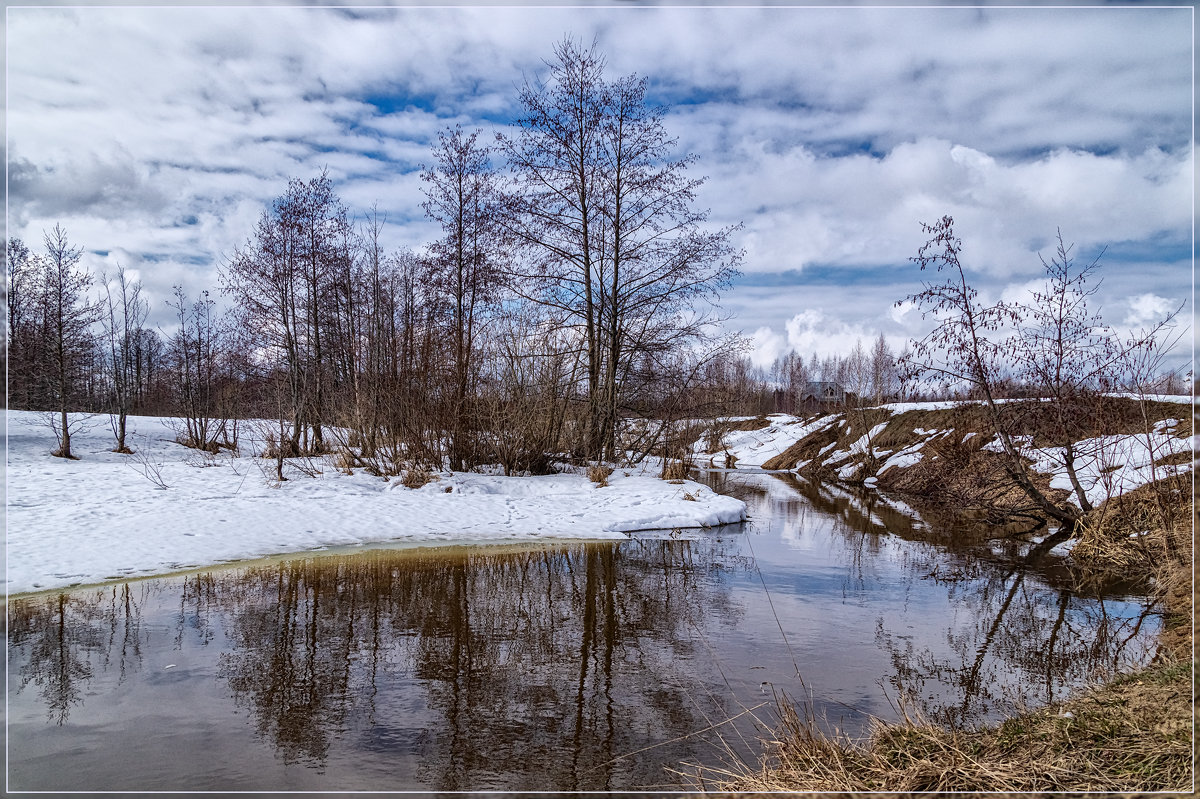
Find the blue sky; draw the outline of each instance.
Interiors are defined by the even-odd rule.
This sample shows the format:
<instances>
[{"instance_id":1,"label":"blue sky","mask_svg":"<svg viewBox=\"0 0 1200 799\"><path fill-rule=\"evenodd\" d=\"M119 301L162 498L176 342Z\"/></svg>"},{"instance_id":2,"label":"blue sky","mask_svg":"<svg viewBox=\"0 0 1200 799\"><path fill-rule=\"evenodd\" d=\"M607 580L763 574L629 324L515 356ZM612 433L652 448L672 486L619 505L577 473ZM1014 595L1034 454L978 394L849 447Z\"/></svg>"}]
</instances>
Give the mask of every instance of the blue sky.
<instances>
[{"instance_id":1,"label":"blue sky","mask_svg":"<svg viewBox=\"0 0 1200 799\"><path fill-rule=\"evenodd\" d=\"M708 180L698 198L716 227L742 222L743 278L722 299L735 327L754 340L753 358L764 363L788 349L828 355L883 332L897 349L929 323L894 302L918 289L921 275L908 261L923 240L918 223L953 214L972 275L987 298L1017 297L1039 277L1039 251L1049 257L1056 228L1086 256L1107 245L1101 301L1109 323L1136 326L1186 300L1183 318L1191 325L1194 184L1192 8L712 7L643 6L625 2L587 8L508 7L351 9L276 7L142 8L133 7L9 8L7 19L8 233L37 245L44 230L61 221L96 270L119 262L142 277L166 325L165 302L176 282L193 292L215 287L220 261L249 235L258 216L291 176L309 178L327 166L344 201L361 214L375 203L387 215L386 244L419 248L437 233L421 216L419 171L439 130L455 123L492 133L513 118L518 85L543 73L554 43L566 35L599 42L612 77L636 72L649 78L652 98L672 107L665 123Z\"/></svg>"}]
</instances>

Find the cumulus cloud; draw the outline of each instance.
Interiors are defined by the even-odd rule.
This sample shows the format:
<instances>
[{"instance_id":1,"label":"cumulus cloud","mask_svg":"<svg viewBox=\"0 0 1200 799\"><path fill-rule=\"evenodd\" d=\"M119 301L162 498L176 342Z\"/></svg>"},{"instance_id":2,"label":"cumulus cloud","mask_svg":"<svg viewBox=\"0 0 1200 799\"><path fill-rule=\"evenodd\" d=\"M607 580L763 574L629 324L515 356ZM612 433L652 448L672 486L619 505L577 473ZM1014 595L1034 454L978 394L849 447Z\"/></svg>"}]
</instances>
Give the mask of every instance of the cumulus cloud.
<instances>
[{"instance_id":1,"label":"cumulus cloud","mask_svg":"<svg viewBox=\"0 0 1200 799\"><path fill-rule=\"evenodd\" d=\"M760 367L767 367L787 350L787 343L783 336L768 327L764 326L757 329L750 337L751 348L749 358L754 365Z\"/></svg>"},{"instance_id":2,"label":"cumulus cloud","mask_svg":"<svg viewBox=\"0 0 1200 799\"><path fill-rule=\"evenodd\" d=\"M1146 293L1127 298L1128 309L1122 324L1131 328L1137 328L1151 326L1165 319L1167 315L1179 308L1179 302L1151 293Z\"/></svg>"},{"instance_id":3,"label":"cumulus cloud","mask_svg":"<svg viewBox=\"0 0 1200 799\"><path fill-rule=\"evenodd\" d=\"M1190 241L1194 152L1191 146L1192 53L1189 8L426 8L348 9L276 7L11 8L7 31L10 233L37 242L41 230L62 221L75 240L98 252L120 252L158 285L177 278L193 289L213 285L221 257L246 238L256 218L291 176L308 178L327 167L343 198L360 213L375 203L388 217L385 246L420 247L434 231L421 217L419 170L439 129L456 123L490 132L513 121L517 86L545 75L553 44L567 34L598 43L613 73L646 75L654 99L672 106L666 125L709 178L698 197L715 226L745 223L736 244L745 249L744 271L758 276L840 270L842 285L788 286L786 292L738 289L727 298L765 353L792 339L823 346L817 331L836 337L916 330L918 315L891 306L915 288L908 259L923 240L918 223L954 214L970 267L991 294L1037 278L1038 255L1059 228L1083 250L1114 242L1144 243L1136 268L1152 282L1135 290L1170 297L1179 243Z\"/></svg>"}]
</instances>

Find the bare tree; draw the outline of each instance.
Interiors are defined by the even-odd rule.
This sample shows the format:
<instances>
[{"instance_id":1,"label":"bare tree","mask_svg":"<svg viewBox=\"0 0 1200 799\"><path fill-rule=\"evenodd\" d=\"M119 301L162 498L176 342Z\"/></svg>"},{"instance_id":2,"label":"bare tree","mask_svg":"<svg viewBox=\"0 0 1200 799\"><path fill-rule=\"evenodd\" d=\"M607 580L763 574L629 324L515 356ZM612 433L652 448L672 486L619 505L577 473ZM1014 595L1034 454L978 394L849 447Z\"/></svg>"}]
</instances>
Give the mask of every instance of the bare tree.
<instances>
[{"instance_id":1,"label":"bare tree","mask_svg":"<svg viewBox=\"0 0 1200 799\"><path fill-rule=\"evenodd\" d=\"M346 210L337 197L326 172L307 182L291 179L286 191L260 219L253 238L231 256L222 273L222 291L232 297L240 323L272 363L282 369L288 386L289 436L279 444L289 455L307 451L321 451L325 446L323 428L328 422L334 351L328 344L337 322L338 309L354 302L341 278L353 272L354 245ZM353 331L347 330L347 347Z\"/></svg>"},{"instance_id":2,"label":"bare tree","mask_svg":"<svg viewBox=\"0 0 1200 799\"><path fill-rule=\"evenodd\" d=\"M137 348L143 327L149 312L149 303L141 295L141 281L128 279L123 267L119 266L112 281L102 275L105 292L103 324L108 369L113 391L113 410L110 414L110 422L116 441L115 452L128 454L130 450L126 445L127 417L132 407L137 391Z\"/></svg>"},{"instance_id":3,"label":"bare tree","mask_svg":"<svg viewBox=\"0 0 1200 799\"><path fill-rule=\"evenodd\" d=\"M731 230L706 231L706 214L692 208L701 179L687 177L695 156L671 157L676 144L663 125L665 109L647 104L645 80L632 75L607 83L603 56L568 39L556 44L548 81L524 85L519 98L522 109L515 136L498 134L497 143L515 177L506 224L528 259L512 273L512 285L528 298L562 312L567 323L577 327L586 365L588 415L582 450L589 459L615 456L615 428L624 385L637 352L674 342L676 347L705 333L707 318L700 310L736 273L737 254L728 243Z\"/></svg>"},{"instance_id":4,"label":"bare tree","mask_svg":"<svg viewBox=\"0 0 1200 799\"><path fill-rule=\"evenodd\" d=\"M190 301L180 286L175 286L174 301L168 303L175 313L178 328L169 343L168 360L174 372L178 411L184 426L178 437L180 444L202 450L216 452L222 442L220 438L226 430L228 404L221 394L229 388L229 374L223 369L227 353L227 333L221 321L214 313L214 303L205 290L195 302Z\"/></svg>"},{"instance_id":5,"label":"bare tree","mask_svg":"<svg viewBox=\"0 0 1200 799\"><path fill-rule=\"evenodd\" d=\"M960 261L961 242L954 234L951 217L922 228L932 235L913 260L923 269L932 266L951 275L943 284L924 284L924 291L903 300L916 303L924 314L934 313L940 322L925 338L913 344L912 354L902 359L909 374L967 384L984 400L990 421L1004 454L1006 471L1043 514L1071 528L1093 506L1076 470L1080 461L1096 461L1101 452L1080 452L1077 442L1092 432L1098 433L1103 394L1130 380L1143 379L1152 361L1138 354L1158 352L1160 334L1169 326L1173 313L1149 330L1123 340L1087 307L1098 286L1088 284L1098 270L1099 256L1084 266L1077 265L1059 233L1056 254L1049 263L1042 259L1047 282L1024 304L981 305ZM1062 459L1079 508L1052 500L1034 484L1027 461L1014 443L1013 432L1027 413L1037 416L1039 432L1045 442L1064 453ZM1024 390L1049 401L1027 404L997 402L999 389L1011 379L1023 384Z\"/></svg>"},{"instance_id":6,"label":"bare tree","mask_svg":"<svg viewBox=\"0 0 1200 799\"><path fill-rule=\"evenodd\" d=\"M6 249L7 279L6 299L8 312L6 338L6 352L8 383L7 400L17 408L29 408L34 401L36 372L32 364L40 349L38 338L39 328L40 261L19 238L10 238Z\"/></svg>"},{"instance_id":7,"label":"bare tree","mask_svg":"<svg viewBox=\"0 0 1200 799\"><path fill-rule=\"evenodd\" d=\"M923 339L913 342L911 356L903 365L909 374L929 380L949 380L969 386L979 393L985 404L990 422L1004 453L1006 471L1041 511L1054 520L1073 528L1081 515L1075 508L1052 501L1035 483L1025 460L1014 444L1003 408L997 401L995 388L1006 374L1007 361L1004 343L999 339L1020 322L1020 314L1003 302L988 306L979 302L977 290L970 285L960 258L962 243L954 233L952 217L945 216L935 224L922 224L923 231L931 236L912 260L924 271L928 267L949 275L942 283L923 283L924 290L901 301L915 303L925 317L932 314L940 321Z\"/></svg>"},{"instance_id":8,"label":"bare tree","mask_svg":"<svg viewBox=\"0 0 1200 799\"><path fill-rule=\"evenodd\" d=\"M85 292L91 284L91 275L77 268L82 255L82 249L71 245L65 230L57 223L52 231L44 233L45 254L42 258L42 311L46 334L44 341L44 364L48 367L50 395L59 418L56 430L59 445L53 455L76 460L71 450L71 428L67 414L76 401L93 346L91 327L98 318L99 307L87 299Z\"/></svg>"},{"instance_id":9,"label":"bare tree","mask_svg":"<svg viewBox=\"0 0 1200 799\"><path fill-rule=\"evenodd\" d=\"M426 199L423 205L427 217L441 224L444 236L432 246L431 286L444 301L452 346L449 439L450 468L458 470L474 463L467 439L473 414L470 405L475 367L476 337L487 307L495 301L499 282L498 262L501 249L496 227L497 197L496 181L489 162L489 150L477 143L478 131L467 135L458 127L448 132L441 132L433 150L436 163L422 172Z\"/></svg>"},{"instance_id":10,"label":"bare tree","mask_svg":"<svg viewBox=\"0 0 1200 799\"><path fill-rule=\"evenodd\" d=\"M876 340L871 353L871 380L873 396L876 403L882 403L894 398L899 393L900 385L896 358L888 345L882 331Z\"/></svg>"}]
</instances>

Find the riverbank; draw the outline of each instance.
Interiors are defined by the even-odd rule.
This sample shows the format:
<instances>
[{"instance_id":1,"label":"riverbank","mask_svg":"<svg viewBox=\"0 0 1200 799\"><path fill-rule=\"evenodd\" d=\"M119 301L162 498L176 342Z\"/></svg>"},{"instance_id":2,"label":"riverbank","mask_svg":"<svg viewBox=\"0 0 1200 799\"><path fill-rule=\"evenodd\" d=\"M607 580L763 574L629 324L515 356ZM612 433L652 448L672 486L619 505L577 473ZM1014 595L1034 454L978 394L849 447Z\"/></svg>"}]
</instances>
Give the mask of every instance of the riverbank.
<instances>
[{"instance_id":1,"label":"riverbank","mask_svg":"<svg viewBox=\"0 0 1200 799\"><path fill-rule=\"evenodd\" d=\"M334 457L296 459L288 464L288 481L272 481L273 462L257 457L251 429L243 432L242 455L205 453L179 445L171 419L130 416L128 441L135 454L115 454L107 416L81 418L71 446L80 459L66 460L50 455L57 443L42 413L7 411L7 571L4 590L9 595L160 574L284 553L373 544L509 543L534 540L622 539L635 530L704 528L743 520L746 505L692 481L663 481L653 471L615 470L602 485L574 472L529 478L453 472L382 478L340 466Z\"/></svg>"},{"instance_id":2,"label":"riverbank","mask_svg":"<svg viewBox=\"0 0 1200 799\"><path fill-rule=\"evenodd\" d=\"M1192 643L1192 582L1190 561L1173 569L1174 585L1187 587L1167 593L1167 618L1160 653L1152 665L1090 689L1064 701L1012 717L998 725L970 731L947 730L912 717L902 724L878 724L866 742L820 733L812 718L803 718L792 705L781 705L781 722L762 762L739 770L703 774L699 786L708 791L909 792L957 791L1002 792L1193 792L1195 654Z\"/></svg>"},{"instance_id":3,"label":"riverbank","mask_svg":"<svg viewBox=\"0 0 1200 799\"><path fill-rule=\"evenodd\" d=\"M790 471L806 479L886 491L922 505L937 506L953 515L1004 526L1018 510L1028 519L1029 499L1007 474L1006 459L982 403L964 402L897 403L819 413L803 418L784 414L729 420L697 429L691 457L699 464ZM1075 474L1091 505L1098 506L1157 481L1188 479L1195 466L1190 396L1158 396L1144 402L1117 396L1104 398L1102 407L1089 409L1101 421L1091 438L1073 442ZM1078 503L1065 462L1063 445L1053 436L1054 423L1046 402L1027 400L1009 403L1008 415L1016 426L1010 433L1030 467L1030 479L1052 501Z\"/></svg>"},{"instance_id":4,"label":"riverbank","mask_svg":"<svg viewBox=\"0 0 1200 799\"><path fill-rule=\"evenodd\" d=\"M909 714L902 723L877 723L864 741L822 732L816 721L785 700L779 707L780 722L761 762L697 775L696 786L708 791L911 792L942 791L1017 792L1194 792L1195 690L1193 527L1194 511L1187 483L1178 477L1160 484L1149 484L1110 500L1087 516L1074 553L1081 587L1105 573L1142 574L1161 604L1162 625L1157 656L1148 667L1109 679L1065 700L1010 717L1002 723L972 730L948 730ZM1163 503L1182 493L1162 515Z\"/></svg>"}]
</instances>

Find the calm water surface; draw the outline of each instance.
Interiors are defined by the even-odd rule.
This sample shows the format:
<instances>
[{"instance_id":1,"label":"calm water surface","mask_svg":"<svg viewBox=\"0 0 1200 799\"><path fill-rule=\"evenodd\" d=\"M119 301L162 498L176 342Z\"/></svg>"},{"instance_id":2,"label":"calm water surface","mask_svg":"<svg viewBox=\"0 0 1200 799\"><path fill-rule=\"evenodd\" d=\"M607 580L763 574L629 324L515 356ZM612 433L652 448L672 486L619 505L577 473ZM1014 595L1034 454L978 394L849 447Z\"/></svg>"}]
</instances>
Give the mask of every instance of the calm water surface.
<instances>
[{"instance_id":1,"label":"calm water surface","mask_svg":"<svg viewBox=\"0 0 1200 799\"><path fill-rule=\"evenodd\" d=\"M328 554L14 600L7 607L9 788L15 790L428 790L653 788L678 784L688 764L720 765L760 753L756 737L775 723L775 696L798 700L829 725L861 735L870 717L896 718L899 703L946 724L972 725L1058 698L1070 687L1149 660L1160 623L1153 607L1137 595L1078 593L1053 558L1030 558L1020 542L953 548L896 504L774 475L711 473L705 479L748 502L752 521L711 531L642 535L629 542L528 548L461 548Z\"/></svg>"}]
</instances>

